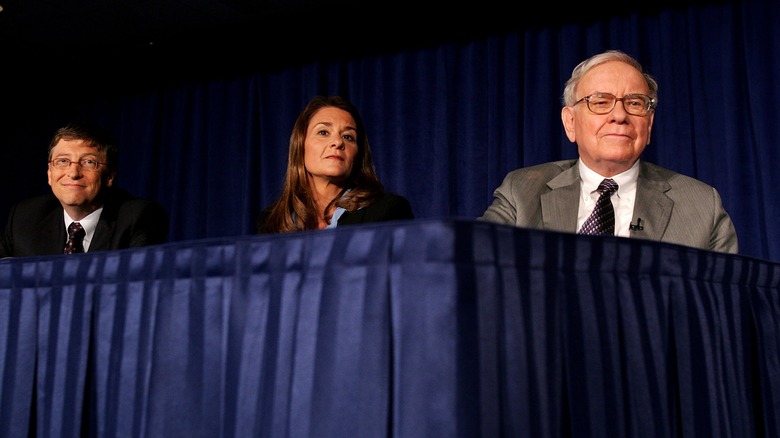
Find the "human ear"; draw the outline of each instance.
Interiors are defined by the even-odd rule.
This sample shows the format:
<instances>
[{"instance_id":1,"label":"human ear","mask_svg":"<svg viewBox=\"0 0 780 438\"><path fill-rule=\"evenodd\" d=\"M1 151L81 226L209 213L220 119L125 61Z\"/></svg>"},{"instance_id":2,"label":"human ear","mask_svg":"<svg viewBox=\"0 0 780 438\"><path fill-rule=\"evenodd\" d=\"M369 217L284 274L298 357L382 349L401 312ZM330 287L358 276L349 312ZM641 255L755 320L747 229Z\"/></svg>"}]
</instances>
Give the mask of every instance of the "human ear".
<instances>
[{"instance_id":1,"label":"human ear","mask_svg":"<svg viewBox=\"0 0 780 438\"><path fill-rule=\"evenodd\" d=\"M564 129L568 138L571 142L575 142L576 137L575 134L575 118L574 109L568 106L564 106L561 111L561 118Z\"/></svg>"}]
</instances>

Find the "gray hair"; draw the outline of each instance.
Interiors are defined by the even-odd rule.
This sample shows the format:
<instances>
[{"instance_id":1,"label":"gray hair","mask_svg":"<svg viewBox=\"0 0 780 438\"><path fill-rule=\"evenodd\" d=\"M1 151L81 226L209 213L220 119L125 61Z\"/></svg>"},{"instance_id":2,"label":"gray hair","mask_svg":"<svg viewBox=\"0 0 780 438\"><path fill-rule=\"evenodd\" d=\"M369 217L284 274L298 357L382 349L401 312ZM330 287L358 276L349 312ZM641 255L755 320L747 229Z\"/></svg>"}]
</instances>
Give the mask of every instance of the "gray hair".
<instances>
[{"instance_id":1,"label":"gray hair","mask_svg":"<svg viewBox=\"0 0 780 438\"><path fill-rule=\"evenodd\" d=\"M565 84L561 102L565 106L573 106L576 102L575 89L585 74L595 67L610 61L616 61L625 63L637 69L643 76L647 84L649 91L649 95L656 103L658 99L658 85L655 79L648 73L646 73L640 63L635 59L629 55L619 50L610 50L597 54L581 62L573 69L572 74Z\"/></svg>"}]
</instances>

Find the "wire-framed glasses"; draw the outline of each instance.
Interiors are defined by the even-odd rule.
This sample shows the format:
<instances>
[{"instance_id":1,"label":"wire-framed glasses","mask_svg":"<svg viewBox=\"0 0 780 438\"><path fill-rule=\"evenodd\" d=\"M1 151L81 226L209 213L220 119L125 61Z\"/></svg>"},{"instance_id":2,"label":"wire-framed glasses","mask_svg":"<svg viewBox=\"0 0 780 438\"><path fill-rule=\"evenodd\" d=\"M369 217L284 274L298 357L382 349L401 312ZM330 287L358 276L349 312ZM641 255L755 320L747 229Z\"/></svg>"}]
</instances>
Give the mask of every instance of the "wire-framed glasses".
<instances>
[{"instance_id":1,"label":"wire-framed glasses","mask_svg":"<svg viewBox=\"0 0 780 438\"><path fill-rule=\"evenodd\" d=\"M67 158L62 157L56 158L50 161L52 167L59 169L64 170L69 168L71 164L78 163L81 167L83 169L91 171L95 171L99 169L101 165L105 165L107 163L101 163L96 160L88 158L84 158L77 161L73 161Z\"/></svg>"},{"instance_id":2,"label":"wire-framed glasses","mask_svg":"<svg viewBox=\"0 0 780 438\"><path fill-rule=\"evenodd\" d=\"M614 108L618 101L622 102L625 110L628 114L640 116L645 116L649 112L655 108L656 100L644 94L629 94L619 98L609 93L604 93L598 92L584 97L573 104L576 105L584 101L590 111L596 114L602 115L610 113Z\"/></svg>"}]
</instances>

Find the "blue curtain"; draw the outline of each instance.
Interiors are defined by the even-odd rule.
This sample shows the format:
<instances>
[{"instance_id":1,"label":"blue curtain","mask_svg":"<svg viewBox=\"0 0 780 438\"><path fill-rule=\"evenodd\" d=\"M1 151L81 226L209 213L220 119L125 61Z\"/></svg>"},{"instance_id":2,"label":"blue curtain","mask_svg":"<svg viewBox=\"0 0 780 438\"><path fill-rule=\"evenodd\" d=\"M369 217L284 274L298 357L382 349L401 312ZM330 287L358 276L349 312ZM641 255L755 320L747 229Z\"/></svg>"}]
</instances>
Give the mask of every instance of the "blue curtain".
<instances>
[{"instance_id":1,"label":"blue curtain","mask_svg":"<svg viewBox=\"0 0 780 438\"><path fill-rule=\"evenodd\" d=\"M772 0L702 2L631 10L595 18L590 15L536 23L528 20L463 37L445 36L434 43L406 44L400 50L345 51L346 55L316 59L310 56L281 68L272 58L264 67L264 53L247 50L222 70L204 60L202 68L181 68L169 75L158 62L127 63L126 68L101 69L96 66L70 66L78 71L65 77L64 65L48 66L45 81L6 66L0 77L16 81L1 90L0 139L7 164L0 181L5 188L0 208L3 220L14 201L46 191L45 148L53 131L68 118L89 117L111 128L120 139L121 159L117 183L136 194L158 200L170 211L172 223L171 241L252 234L255 216L279 194L286 164L287 144L294 119L309 99L315 94L342 94L354 101L363 113L380 175L389 190L408 196L418 218L456 217L475 218L484 211L505 174L514 168L576 156L576 146L566 140L560 121L560 98L563 84L577 62L606 49L621 49L638 58L660 83L660 98L652 138L643 158L707 182L717 188L736 225L742 255L780 261L779 197L773 189L780 186L780 150L775 143L779 119L774 102L780 102L780 58L779 2Z\"/></svg>"}]
</instances>

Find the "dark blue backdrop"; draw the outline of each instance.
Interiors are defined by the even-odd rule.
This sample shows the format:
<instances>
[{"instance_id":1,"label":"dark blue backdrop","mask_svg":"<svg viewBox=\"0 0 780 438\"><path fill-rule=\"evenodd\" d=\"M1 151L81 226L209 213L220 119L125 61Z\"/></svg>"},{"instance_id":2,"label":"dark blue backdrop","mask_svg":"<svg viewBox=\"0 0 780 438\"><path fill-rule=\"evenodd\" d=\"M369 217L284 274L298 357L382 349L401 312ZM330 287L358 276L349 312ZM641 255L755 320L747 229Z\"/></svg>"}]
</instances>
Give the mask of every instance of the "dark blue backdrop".
<instances>
[{"instance_id":1,"label":"dark blue backdrop","mask_svg":"<svg viewBox=\"0 0 780 438\"><path fill-rule=\"evenodd\" d=\"M485 31L415 40L414 30L397 23L404 42L377 50L371 43L393 35L352 33L347 25L334 29L348 36L329 42L327 32L303 45L309 49L296 58L294 47L285 62L243 43L235 56L189 52L176 58L167 54L129 56L107 62L70 62L67 56L46 60L34 68L18 63L2 68L0 139L6 171L1 174L0 217L3 223L11 204L30 195L47 192L45 148L52 133L65 119L91 117L115 131L122 149L118 184L141 196L157 199L171 212L172 241L251 234L256 214L278 194L285 169L288 138L295 116L314 94L343 94L357 104L365 118L380 177L390 190L408 196L419 218L480 216L492 199L492 191L512 168L576 156L576 147L565 138L560 121L560 96L564 82L577 62L603 49L621 49L637 57L660 82L660 99L651 142L643 158L707 182L718 189L739 233L741 254L780 262L778 194L780 150L774 143L780 119L774 107L780 99L778 51L780 3L770 0L695 3L575 18L570 16L538 22L518 19L516 25L485 26Z\"/></svg>"}]
</instances>

